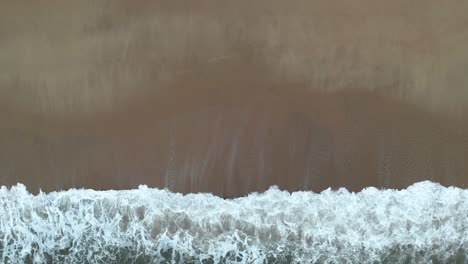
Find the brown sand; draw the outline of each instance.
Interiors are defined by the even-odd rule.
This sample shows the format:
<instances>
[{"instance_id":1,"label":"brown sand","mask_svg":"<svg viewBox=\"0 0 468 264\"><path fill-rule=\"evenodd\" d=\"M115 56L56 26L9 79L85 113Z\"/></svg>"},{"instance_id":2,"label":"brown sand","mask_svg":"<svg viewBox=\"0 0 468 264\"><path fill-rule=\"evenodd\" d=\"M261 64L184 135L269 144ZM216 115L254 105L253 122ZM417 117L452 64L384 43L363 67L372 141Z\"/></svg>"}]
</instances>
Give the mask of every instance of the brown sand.
<instances>
[{"instance_id":1,"label":"brown sand","mask_svg":"<svg viewBox=\"0 0 468 264\"><path fill-rule=\"evenodd\" d=\"M210 192L226 196L235 196L277 185L288 190L310 189L315 190L343 186L356 190L369 186L401 188L417 181L430 180L447 185L468 186L468 19L466 2L451 0L443 4L436 0L418 1L395 0L391 1L218 1L95 1L0 1L0 185L11 185L22 181L31 191L83 187L101 189L132 188L140 184L188 192Z\"/></svg>"}]
</instances>

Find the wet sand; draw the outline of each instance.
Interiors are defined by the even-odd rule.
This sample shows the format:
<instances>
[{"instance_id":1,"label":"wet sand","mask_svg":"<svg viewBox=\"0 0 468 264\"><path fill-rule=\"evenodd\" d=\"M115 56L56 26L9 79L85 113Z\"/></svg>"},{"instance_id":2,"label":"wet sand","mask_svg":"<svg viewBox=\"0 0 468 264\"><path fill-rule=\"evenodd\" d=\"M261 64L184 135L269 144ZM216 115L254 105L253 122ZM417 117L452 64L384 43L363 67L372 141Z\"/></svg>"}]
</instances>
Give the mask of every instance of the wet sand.
<instances>
[{"instance_id":1,"label":"wet sand","mask_svg":"<svg viewBox=\"0 0 468 264\"><path fill-rule=\"evenodd\" d=\"M40 4L17 1L13 3L0 2L0 185L11 185L22 181L33 193L40 188L47 191L77 187L100 189L127 189L143 184L185 192L210 192L225 196L236 196L278 185L289 190L319 190L343 186L356 191L366 186L401 188L418 181L427 180L464 187L468 186L468 79L465 75L468 63L468 18L464 15L465 4L453 0L441 7L434 1L405 1L348 3L344 1L296 1L286 4L279 1L237 2L203 1L197 2L143 1L137 5L129 1L73 2L48 1Z\"/></svg>"}]
</instances>

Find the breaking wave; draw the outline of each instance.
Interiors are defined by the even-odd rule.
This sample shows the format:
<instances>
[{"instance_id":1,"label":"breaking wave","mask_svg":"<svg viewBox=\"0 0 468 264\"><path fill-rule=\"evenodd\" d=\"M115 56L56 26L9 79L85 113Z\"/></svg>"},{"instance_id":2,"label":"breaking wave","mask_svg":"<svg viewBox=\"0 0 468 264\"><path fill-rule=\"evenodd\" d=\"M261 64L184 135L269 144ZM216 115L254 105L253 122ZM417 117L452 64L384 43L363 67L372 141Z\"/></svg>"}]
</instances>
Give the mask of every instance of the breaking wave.
<instances>
[{"instance_id":1,"label":"breaking wave","mask_svg":"<svg viewBox=\"0 0 468 264\"><path fill-rule=\"evenodd\" d=\"M141 186L136 190L102 191L78 189L33 195L21 183L9 189L5 186L0 189L0 260L5 263L224 263L446 263L466 263L468 250L468 190L452 187L444 187L438 184L426 181L415 184L403 190L381 190L371 187L354 194L344 189L319 192L287 192L274 187L263 193L253 193L245 197L233 199L223 199L210 194L182 194Z\"/></svg>"}]
</instances>

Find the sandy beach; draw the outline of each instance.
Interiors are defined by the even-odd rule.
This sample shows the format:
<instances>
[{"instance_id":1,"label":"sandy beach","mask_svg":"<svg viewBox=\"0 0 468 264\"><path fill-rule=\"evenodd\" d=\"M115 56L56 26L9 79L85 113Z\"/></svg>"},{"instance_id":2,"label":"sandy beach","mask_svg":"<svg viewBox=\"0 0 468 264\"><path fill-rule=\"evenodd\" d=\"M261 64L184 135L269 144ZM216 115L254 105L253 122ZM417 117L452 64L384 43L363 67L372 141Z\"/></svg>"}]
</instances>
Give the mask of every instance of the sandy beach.
<instances>
[{"instance_id":1,"label":"sandy beach","mask_svg":"<svg viewBox=\"0 0 468 264\"><path fill-rule=\"evenodd\" d=\"M21 182L32 192L86 187L96 189L130 189L142 184L182 192L209 192L226 197L239 196L275 185L288 190L315 190L343 187L356 191L368 186L403 188L415 182L426 180L467 188L468 182L468 29L467 3L449 1L443 5L436 1L287 1L181 1L99 1L50 1L38 3L28 1L0 2L0 184L9 186Z\"/></svg>"}]
</instances>

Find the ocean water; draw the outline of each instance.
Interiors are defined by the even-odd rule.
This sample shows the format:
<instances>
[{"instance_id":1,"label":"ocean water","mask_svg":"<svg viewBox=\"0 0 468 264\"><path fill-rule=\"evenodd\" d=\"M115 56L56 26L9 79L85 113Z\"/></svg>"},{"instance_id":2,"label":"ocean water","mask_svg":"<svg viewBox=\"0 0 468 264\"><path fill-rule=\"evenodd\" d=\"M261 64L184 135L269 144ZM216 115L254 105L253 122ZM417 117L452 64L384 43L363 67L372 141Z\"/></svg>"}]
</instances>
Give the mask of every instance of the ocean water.
<instances>
[{"instance_id":1,"label":"ocean water","mask_svg":"<svg viewBox=\"0 0 468 264\"><path fill-rule=\"evenodd\" d=\"M468 190L452 187L444 187L436 183L427 181L414 184L403 190L381 190L371 187L354 194L345 189L329 190L318 193L301 191L292 193L273 187L262 193L253 193L247 196L233 199L225 199L209 194L183 194L141 186L135 190L105 191L78 189L33 195L21 184L8 188L4 186L0 190L0 255L2 263L468 263Z\"/></svg>"}]
</instances>

